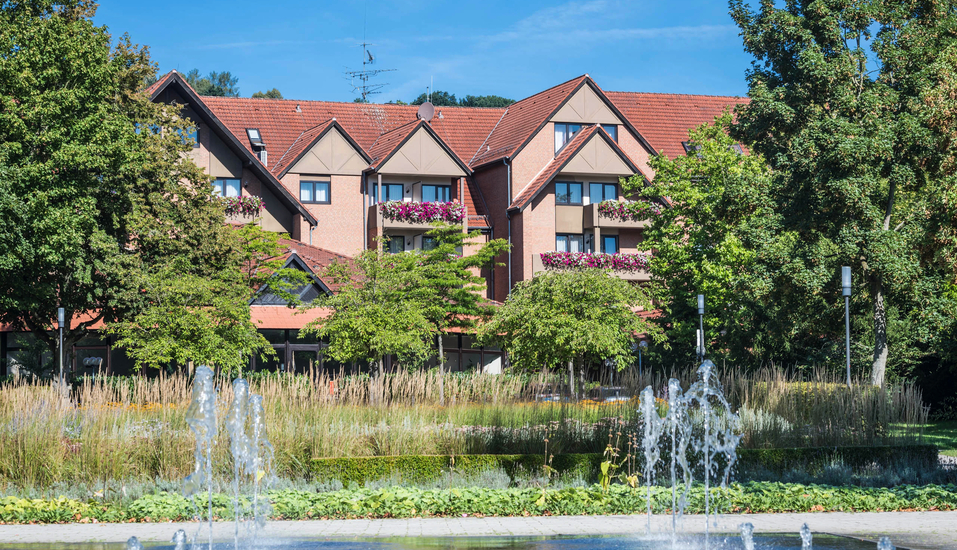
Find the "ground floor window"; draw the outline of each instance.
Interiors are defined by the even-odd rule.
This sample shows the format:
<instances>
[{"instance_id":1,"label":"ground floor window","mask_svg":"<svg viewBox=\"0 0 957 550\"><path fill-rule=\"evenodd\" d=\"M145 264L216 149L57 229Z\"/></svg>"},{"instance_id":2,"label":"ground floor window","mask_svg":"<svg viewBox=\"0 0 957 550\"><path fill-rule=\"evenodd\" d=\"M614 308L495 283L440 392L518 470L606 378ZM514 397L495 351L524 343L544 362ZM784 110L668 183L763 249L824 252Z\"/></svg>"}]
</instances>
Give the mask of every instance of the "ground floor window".
<instances>
[{"instance_id":1,"label":"ground floor window","mask_svg":"<svg viewBox=\"0 0 957 550\"><path fill-rule=\"evenodd\" d=\"M563 252L584 252L584 239L583 235L577 234L556 234L556 251Z\"/></svg>"}]
</instances>

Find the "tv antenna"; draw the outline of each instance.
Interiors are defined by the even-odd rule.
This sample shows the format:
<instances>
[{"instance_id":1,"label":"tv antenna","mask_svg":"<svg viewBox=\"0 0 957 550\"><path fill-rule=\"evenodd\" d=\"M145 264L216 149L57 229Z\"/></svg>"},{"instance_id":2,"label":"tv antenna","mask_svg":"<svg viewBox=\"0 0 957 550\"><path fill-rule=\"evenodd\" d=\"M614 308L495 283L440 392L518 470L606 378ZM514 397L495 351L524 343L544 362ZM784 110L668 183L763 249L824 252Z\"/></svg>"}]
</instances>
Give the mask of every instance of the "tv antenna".
<instances>
[{"instance_id":1,"label":"tv antenna","mask_svg":"<svg viewBox=\"0 0 957 550\"><path fill-rule=\"evenodd\" d=\"M346 71L346 76L350 78L353 91L360 94L363 102L367 102L370 95L381 93L380 90L389 83L369 83L370 79L381 73L394 71L397 69L372 69L371 67L375 62L375 56L369 51L368 47L374 45L366 42L364 37L362 44L363 52L362 70Z\"/></svg>"}]
</instances>

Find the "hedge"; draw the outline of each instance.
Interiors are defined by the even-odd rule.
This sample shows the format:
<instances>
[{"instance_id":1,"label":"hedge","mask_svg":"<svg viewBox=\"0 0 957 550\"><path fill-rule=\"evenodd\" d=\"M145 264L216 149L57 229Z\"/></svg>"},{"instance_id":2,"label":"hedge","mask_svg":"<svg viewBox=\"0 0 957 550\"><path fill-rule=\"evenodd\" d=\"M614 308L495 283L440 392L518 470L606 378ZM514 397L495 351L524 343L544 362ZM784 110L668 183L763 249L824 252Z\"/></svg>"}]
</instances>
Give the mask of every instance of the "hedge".
<instances>
[{"instance_id":1,"label":"hedge","mask_svg":"<svg viewBox=\"0 0 957 550\"><path fill-rule=\"evenodd\" d=\"M517 477L541 472L545 460L543 455L421 455L325 458L313 459L311 472L314 479L327 480L339 480L345 487L354 482L361 485L369 481L393 478L400 482L419 483L440 479L453 473L467 476L498 469L504 470L514 482ZM938 449L932 445L909 445L903 446L828 447L824 448L739 449L737 468L745 471L762 469L779 474L792 470L800 470L815 474L828 464L839 463L856 470L874 465L884 468L902 463L932 467L938 461ZM596 453L554 455L551 465L559 476L578 477L590 482L597 480L603 455ZM656 475L663 475L670 462L663 456ZM636 463L640 470L643 459L639 458Z\"/></svg>"}]
</instances>

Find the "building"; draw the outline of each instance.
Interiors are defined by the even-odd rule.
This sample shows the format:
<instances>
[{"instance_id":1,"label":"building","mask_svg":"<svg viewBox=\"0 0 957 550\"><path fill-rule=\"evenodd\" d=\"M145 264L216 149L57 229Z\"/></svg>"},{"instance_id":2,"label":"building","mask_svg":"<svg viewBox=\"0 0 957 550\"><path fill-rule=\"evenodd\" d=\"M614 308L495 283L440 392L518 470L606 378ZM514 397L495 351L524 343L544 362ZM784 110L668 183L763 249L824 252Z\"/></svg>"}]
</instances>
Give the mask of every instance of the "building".
<instances>
[{"instance_id":1,"label":"building","mask_svg":"<svg viewBox=\"0 0 957 550\"><path fill-rule=\"evenodd\" d=\"M598 204L624 200L618 179L636 175L649 181L654 175L648 160L655 154L674 156L688 152L687 132L746 99L730 97L604 91L586 74L502 108L436 107L432 110L402 105L198 96L179 72L168 73L146 90L152 101L178 105L197 128L192 159L215 179L214 191L227 197L252 196L262 198L262 227L289 235L290 259L316 276L317 292L332 291L321 280L322 269L333 259L351 256L380 242L391 252L428 247L428 225L402 213L430 208L438 218L463 223L463 230L479 230L485 239L506 238L513 247L501 266L483 273L489 298L503 302L513 286L544 269L556 254L614 254L625 259L647 253L640 242L648 220L606 215ZM296 331L310 319L291 315L286 308L253 303L254 316L280 353L279 367L298 370L309 361L322 363L321 344L301 340ZM502 360L499 351L474 348L466 335L450 335L446 348L454 369L479 365L494 370ZM646 270L615 268L614 275L637 281L649 280ZM11 357L10 334L0 334L0 357ZM251 221L235 215L233 222Z\"/></svg>"}]
</instances>

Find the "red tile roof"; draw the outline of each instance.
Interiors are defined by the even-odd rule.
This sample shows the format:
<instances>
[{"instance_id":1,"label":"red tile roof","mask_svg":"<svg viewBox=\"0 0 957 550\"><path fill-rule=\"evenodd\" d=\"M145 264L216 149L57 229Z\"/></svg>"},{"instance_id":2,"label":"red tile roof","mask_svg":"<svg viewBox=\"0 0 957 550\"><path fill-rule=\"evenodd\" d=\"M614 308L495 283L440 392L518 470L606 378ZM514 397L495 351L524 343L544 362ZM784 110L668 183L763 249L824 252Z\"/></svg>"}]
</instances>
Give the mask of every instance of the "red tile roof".
<instances>
[{"instance_id":1,"label":"red tile roof","mask_svg":"<svg viewBox=\"0 0 957 550\"><path fill-rule=\"evenodd\" d=\"M739 104L747 104L750 99L739 97L625 92L605 92L606 96L610 99L657 151L671 158L685 153L681 143L688 140L688 131L702 124L710 123L727 108L732 108Z\"/></svg>"},{"instance_id":2,"label":"red tile roof","mask_svg":"<svg viewBox=\"0 0 957 550\"><path fill-rule=\"evenodd\" d=\"M176 71L174 70L159 77L157 81L145 89L145 93L151 98L153 97L155 93L159 90L172 78Z\"/></svg>"},{"instance_id":3,"label":"red tile roof","mask_svg":"<svg viewBox=\"0 0 957 550\"><path fill-rule=\"evenodd\" d=\"M347 256L291 239L280 239L279 243L283 246L290 252L295 252L307 265L313 271L317 278L325 284L330 290L335 291L341 286L332 281L326 274L326 269L334 263L341 262L348 262L352 259Z\"/></svg>"},{"instance_id":4,"label":"red tile roof","mask_svg":"<svg viewBox=\"0 0 957 550\"><path fill-rule=\"evenodd\" d=\"M511 155L532 137L533 135L566 100L571 94L589 78L586 74L578 77L510 105L491 134L469 162L472 167L492 162Z\"/></svg>"},{"instance_id":5,"label":"red tile roof","mask_svg":"<svg viewBox=\"0 0 957 550\"><path fill-rule=\"evenodd\" d=\"M330 119L302 132L290 146L276 161L269 169L278 176L283 172L285 168L290 167L302 154L306 149L310 148L319 137L324 134L327 129L335 123Z\"/></svg>"},{"instance_id":6,"label":"red tile roof","mask_svg":"<svg viewBox=\"0 0 957 550\"><path fill-rule=\"evenodd\" d=\"M382 136L399 128L417 122L418 106L268 99L262 98L232 98L207 96L202 98L208 107L247 148L251 150L245 128L258 128L271 156L278 154L284 159L283 167L287 166L285 159L288 152L305 132L334 119L365 153L369 153ZM466 107L438 107L430 126L434 131L465 164L471 158L500 118L505 109ZM276 175L282 168L274 164L268 168Z\"/></svg>"},{"instance_id":7,"label":"red tile roof","mask_svg":"<svg viewBox=\"0 0 957 550\"><path fill-rule=\"evenodd\" d=\"M379 168L386 159L390 157L395 150L416 130L420 127L419 120L412 120L381 135L368 149L368 153L372 160L372 167Z\"/></svg>"},{"instance_id":8,"label":"red tile roof","mask_svg":"<svg viewBox=\"0 0 957 550\"><path fill-rule=\"evenodd\" d=\"M296 309L283 306L255 305L250 306L251 320L261 329L300 329L312 321L330 316L332 312L325 308Z\"/></svg>"}]
</instances>

